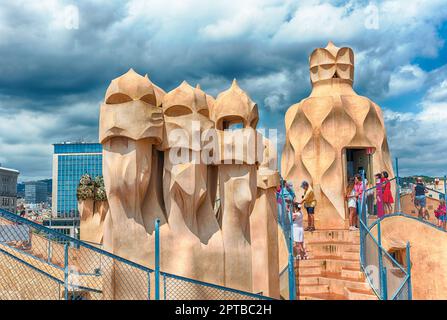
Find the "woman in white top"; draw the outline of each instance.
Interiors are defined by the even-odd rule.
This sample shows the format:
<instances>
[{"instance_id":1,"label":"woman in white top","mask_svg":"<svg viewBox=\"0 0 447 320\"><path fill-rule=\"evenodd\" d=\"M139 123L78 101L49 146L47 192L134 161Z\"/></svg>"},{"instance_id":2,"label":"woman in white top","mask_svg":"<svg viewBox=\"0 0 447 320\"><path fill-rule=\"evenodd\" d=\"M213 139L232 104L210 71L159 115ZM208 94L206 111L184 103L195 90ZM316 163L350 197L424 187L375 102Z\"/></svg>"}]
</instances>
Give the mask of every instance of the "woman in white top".
<instances>
[{"instance_id":1,"label":"woman in white top","mask_svg":"<svg viewBox=\"0 0 447 320\"><path fill-rule=\"evenodd\" d=\"M304 248L304 237L303 218L303 214L300 207L298 203L293 203L293 237L296 249L298 253L296 256L297 259L307 259L307 256L306 252Z\"/></svg>"}]
</instances>

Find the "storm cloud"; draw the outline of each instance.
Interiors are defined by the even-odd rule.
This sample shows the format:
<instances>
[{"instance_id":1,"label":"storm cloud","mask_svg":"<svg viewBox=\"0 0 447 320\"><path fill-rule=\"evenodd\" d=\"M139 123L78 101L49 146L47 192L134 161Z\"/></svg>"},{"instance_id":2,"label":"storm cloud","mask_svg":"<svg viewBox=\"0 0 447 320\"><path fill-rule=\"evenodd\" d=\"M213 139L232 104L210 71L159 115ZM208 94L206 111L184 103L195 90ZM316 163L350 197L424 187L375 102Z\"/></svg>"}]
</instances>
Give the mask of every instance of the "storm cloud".
<instances>
[{"instance_id":1,"label":"storm cloud","mask_svg":"<svg viewBox=\"0 0 447 320\"><path fill-rule=\"evenodd\" d=\"M401 164L407 174L416 173L442 174L446 163L439 155L438 149L447 149L447 145L441 142L439 134L429 130L432 123L427 117L447 99L441 92L447 78L443 64L429 71L418 65L417 59L439 60L445 36L440 30L447 17L445 1L411 1L395 0L371 2L363 1L238 1L175 0L161 1L79 1L46 0L42 1L0 1L0 164L21 170L21 180L51 177L52 143L68 140L97 141L99 105L110 81L131 68L142 74L147 73L156 84L169 91L186 79L192 85L200 83L202 88L214 96L229 87L233 78L237 78L239 83L259 105L262 127L279 129L279 138L284 136L283 116L287 108L308 95L310 91L308 56L315 47L324 47L330 39L340 46L349 46L354 49L356 60L355 88L358 93L367 96L385 107L392 154L402 158ZM398 96L418 92L406 111L394 104ZM438 120L440 127L446 122Z\"/></svg>"}]
</instances>

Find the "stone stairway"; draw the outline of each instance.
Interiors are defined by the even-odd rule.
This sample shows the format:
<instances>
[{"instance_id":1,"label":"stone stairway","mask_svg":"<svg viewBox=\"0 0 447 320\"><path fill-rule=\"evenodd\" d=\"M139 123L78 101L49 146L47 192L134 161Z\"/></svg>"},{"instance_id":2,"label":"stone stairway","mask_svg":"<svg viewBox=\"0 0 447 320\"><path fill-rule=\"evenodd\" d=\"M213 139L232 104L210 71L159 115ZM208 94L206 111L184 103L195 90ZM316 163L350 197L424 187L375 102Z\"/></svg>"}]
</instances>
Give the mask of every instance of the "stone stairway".
<instances>
[{"instance_id":1,"label":"stone stairway","mask_svg":"<svg viewBox=\"0 0 447 320\"><path fill-rule=\"evenodd\" d=\"M309 258L308 260L297 260L295 267L297 278L297 298L301 300L378 300L360 268L360 236L358 231L338 230L318 230L313 232L305 232L305 245Z\"/></svg>"}]
</instances>

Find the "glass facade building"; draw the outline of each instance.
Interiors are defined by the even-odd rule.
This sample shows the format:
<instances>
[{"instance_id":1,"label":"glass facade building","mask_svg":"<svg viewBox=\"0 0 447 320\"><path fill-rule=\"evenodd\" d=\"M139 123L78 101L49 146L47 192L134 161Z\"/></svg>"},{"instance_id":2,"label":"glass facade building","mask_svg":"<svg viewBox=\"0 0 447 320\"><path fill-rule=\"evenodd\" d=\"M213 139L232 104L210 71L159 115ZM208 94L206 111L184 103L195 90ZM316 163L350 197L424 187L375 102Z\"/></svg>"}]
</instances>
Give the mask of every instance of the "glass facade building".
<instances>
[{"instance_id":1,"label":"glass facade building","mask_svg":"<svg viewBox=\"0 0 447 320\"><path fill-rule=\"evenodd\" d=\"M102 145L98 143L63 143L54 145L53 166L53 194L52 198L53 204L53 217L63 218L68 217L79 217L76 192L80 179L83 174L87 173L93 178L102 174Z\"/></svg>"},{"instance_id":2,"label":"glass facade building","mask_svg":"<svg viewBox=\"0 0 447 320\"><path fill-rule=\"evenodd\" d=\"M47 202L47 186L44 182L38 181L35 181L31 182L26 182L25 185L25 199L26 203L30 204L34 204L43 203Z\"/></svg>"}]
</instances>

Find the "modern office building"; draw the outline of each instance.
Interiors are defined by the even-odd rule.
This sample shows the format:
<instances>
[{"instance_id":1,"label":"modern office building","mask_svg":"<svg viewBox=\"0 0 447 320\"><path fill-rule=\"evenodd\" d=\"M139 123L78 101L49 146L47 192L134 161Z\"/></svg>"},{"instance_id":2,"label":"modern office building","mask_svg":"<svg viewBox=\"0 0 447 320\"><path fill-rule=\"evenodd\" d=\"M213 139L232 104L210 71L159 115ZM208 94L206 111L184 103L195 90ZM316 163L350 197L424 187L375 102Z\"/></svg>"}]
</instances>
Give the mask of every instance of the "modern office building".
<instances>
[{"instance_id":1,"label":"modern office building","mask_svg":"<svg viewBox=\"0 0 447 320\"><path fill-rule=\"evenodd\" d=\"M17 185L17 198L25 198L25 186L27 182L19 182ZM46 184L47 190L47 198L51 198L52 196L52 179L46 179L42 180L37 180L37 182L41 182Z\"/></svg>"},{"instance_id":2,"label":"modern office building","mask_svg":"<svg viewBox=\"0 0 447 320\"><path fill-rule=\"evenodd\" d=\"M66 143L54 144L53 167L52 207L53 218L72 218L76 219L79 215L78 211L76 191L80 179L83 174L87 173L93 177L102 175L102 145L98 143L70 142L64 142Z\"/></svg>"},{"instance_id":3,"label":"modern office building","mask_svg":"<svg viewBox=\"0 0 447 320\"><path fill-rule=\"evenodd\" d=\"M25 184L24 182L21 182L17 183L17 198L25 198Z\"/></svg>"},{"instance_id":4,"label":"modern office building","mask_svg":"<svg viewBox=\"0 0 447 320\"><path fill-rule=\"evenodd\" d=\"M12 212L16 213L17 197L17 182L19 171L11 169L0 167L0 208Z\"/></svg>"},{"instance_id":5,"label":"modern office building","mask_svg":"<svg viewBox=\"0 0 447 320\"><path fill-rule=\"evenodd\" d=\"M47 186L44 182L40 181L31 181L25 183L25 202L28 204L35 204L46 203L48 198L47 191Z\"/></svg>"}]
</instances>

